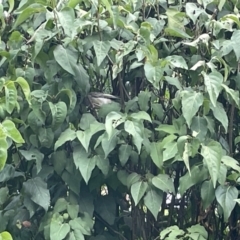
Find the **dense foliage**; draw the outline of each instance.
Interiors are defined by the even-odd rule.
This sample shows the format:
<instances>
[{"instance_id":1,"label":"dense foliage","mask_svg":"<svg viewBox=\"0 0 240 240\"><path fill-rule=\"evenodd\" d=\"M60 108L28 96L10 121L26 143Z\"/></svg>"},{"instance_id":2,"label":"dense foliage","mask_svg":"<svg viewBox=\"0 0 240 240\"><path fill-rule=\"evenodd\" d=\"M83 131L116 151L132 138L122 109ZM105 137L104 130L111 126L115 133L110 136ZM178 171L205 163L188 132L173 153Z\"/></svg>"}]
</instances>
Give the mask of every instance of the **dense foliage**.
<instances>
[{"instance_id":1,"label":"dense foliage","mask_svg":"<svg viewBox=\"0 0 240 240\"><path fill-rule=\"evenodd\" d=\"M121 239L133 240L168 239L237 239L240 234L238 195L240 171L239 161L240 125L239 99L240 81L240 39L239 0L200 0L194 1L162 0L18 0L1 0L0 5L1 34L0 49L0 230L0 239L10 239L9 232L15 240L26 239L108 240Z\"/></svg>"}]
</instances>

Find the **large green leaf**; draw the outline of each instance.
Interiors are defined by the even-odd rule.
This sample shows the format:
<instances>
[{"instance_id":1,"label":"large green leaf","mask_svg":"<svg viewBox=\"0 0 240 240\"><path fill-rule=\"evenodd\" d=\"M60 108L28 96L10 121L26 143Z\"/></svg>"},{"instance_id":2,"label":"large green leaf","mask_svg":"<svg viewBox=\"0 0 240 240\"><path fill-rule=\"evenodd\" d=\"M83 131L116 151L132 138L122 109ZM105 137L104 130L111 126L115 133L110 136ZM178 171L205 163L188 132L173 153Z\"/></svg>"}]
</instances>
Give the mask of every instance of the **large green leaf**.
<instances>
[{"instance_id":1,"label":"large green leaf","mask_svg":"<svg viewBox=\"0 0 240 240\"><path fill-rule=\"evenodd\" d=\"M222 89L223 77L220 72L214 71L209 74L207 74L203 72L204 82L205 86L210 98L211 102L212 103L214 107L216 107L217 99Z\"/></svg>"},{"instance_id":2,"label":"large green leaf","mask_svg":"<svg viewBox=\"0 0 240 240\"><path fill-rule=\"evenodd\" d=\"M168 56L168 57L164 59L168 61L169 61L171 65L177 68L189 69L188 68L188 67L185 60L182 56L174 55L170 55L172 56Z\"/></svg>"},{"instance_id":3,"label":"large green leaf","mask_svg":"<svg viewBox=\"0 0 240 240\"><path fill-rule=\"evenodd\" d=\"M8 145L6 139L6 138L1 136L0 139L0 171L4 168L7 158L7 153Z\"/></svg>"},{"instance_id":4,"label":"large green leaf","mask_svg":"<svg viewBox=\"0 0 240 240\"><path fill-rule=\"evenodd\" d=\"M127 162L130 156L132 151L132 147L130 145L124 144L120 146L119 151L119 159L122 166L126 166L125 165Z\"/></svg>"},{"instance_id":5,"label":"large green leaf","mask_svg":"<svg viewBox=\"0 0 240 240\"><path fill-rule=\"evenodd\" d=\"M163 193L161 191L157 191L154 189L150 189L146 194L144 198L144 203L148 209L153 215L156 220L157 220L157 218L158 214L161 209L161 207L163 199Z\"/></svg>"},{"instance_id":6,"label":"large green leaf","mask_svg":"<svg viewBox=\"0 0 240 240\"><path fill-rule=\"evenodd\" d=\"M90 127L84 131L80 131L80 130L76 132L76 135L78 139L81 143L87 152L89 147L90 141L93 135L105 129L104 124L100 123L96 121L92 122L94 123L90 123Z\"/></svg>"},{"instance_id":7,"label":"large green leaf","mask_svg":"<svg viewBox=\"0 0 240 240\"><path fill-rule=\"evenodd\" d=\"M160 62L159 61L156 63L146 62L144 66L144 69L146 77L149 82L153 84L154 87L159 88L159 84L163 76L164 71L163 67L162 67Z\"/></svg>"},{"instance_id":8,"label":"large green leaf","mask_svg":"<svg viewBox=\"0 0 240 240\"><path fill-rule=\"evenodd\" d=\"M17 91L15 85L13 81L9 81L9 82L5 84L5 88L6 104L6 109L9 114L11 114L16 106L17 104Z\"/></svg>"},{"instance_id":9,"label":"large green leaf","mask_svg":"<svg viewBox=\"0 0 240 240\"><path fill-rule=\"evenodd\" d=\"M118 126L125 121L125 117L122 113L118 113L118 112L113 111L109 113L106 117L105 124L106 131L108 134L109 139L112 136L113 132L114 129Z\"/></svg>"},{"instance_id":10,"label":"large green leaf","mask_svg":"<svg viewBox=\"0 0 240 240\"><path fill-rule=\"evenodd\" d=\"M13 29L17 28L18 26L24 22L30 17L32 16L36 13L46 12L46 8L42 5L35 3L37 4L32 4L32 5L23 10L17 18L12 28Z\"/></svg>"},{"instance_id":11,"label":"large green leaf","mask_svg":"<svg viewBox=\"0 0 240 240\"><path fill-rule=\"evenodd\" d=\"M208 208L213 201L215 197L215 192L212 181L208 180L210 181L204 181L201 187L201 196L203 203L203 208L206 209Z\"/></svg>"},{"instance_id":12,"label":"large green leaf","mask_svg":"<svg viewBox=\"0 0 240 240\"><path fill-rule=\"evenodd\" d=\"M27 81L22 77L18 77L16 80L16 81L20 86L24 94L27 101L28 101L29 105L31 105L31 94L29 85Z\"/></svg>"},{"instance_id":13,"label":"large green leaf","mask_svg":"<svg viewBox=\"0 0 240 240\"><path fill-rule=\"evenodd\" d=\"M213 184L213 185L215 189L217 181L218 175L218 173L220 169L220 165L222 156L222 148L220 144L220 143L217 142L212 140L211 142L210 142L206 145L202 145L201 155L202 155L208 168Z\"/></svg>"},{"instance_id":14,"label":"large green leaf","mask_svg":"<svg viewBox=\"0 0 240 240\"><path fill-rule=\"evenodd\" d=\"M100 66L102 62L108 54L108 52L111 47L110 42L106 41L107 42L101 41L94 41L93 44L94 50L96 55L97 61L98 66Z\"/></svg>"},{"instance_id":15,"label":"large green leaf","mask_svg":"<svg viewBox=\"0 0 240 240\"><path fill-rule=\"evenodd\" d=\"M102 139L101 140L101 145L102 146L105 156L106 159L107 157L108 156L110 152L114 150L116 146L118 141L118 137L119 131L115 129L114 130L112 135L109 139L107 133L104 134Z\"/></svg>"},{"instance_id":16,"label":"large green leaf","mask_svg":"<svg viewBox=\"0 0 240 240\"><path fill-rule=\"evenodd\" d=\"M6 231L4 231L0 233L0 237L2 237L0 239L3 240L13 240L13 239L10 233Z\"/></svg>"},{"instance_id":17,"label":"large green leaf","mask_svg":"<svg viewBox=\"0 0 240 240\"><path fill-rule=\"evenodd\" d=\"M34 161L36 161L36 165L37 173L39 173L42 168L42 162L44 158L44 154L42 153L37 149L28 149L30 150L25 151L27 150L20 150L21 155L28 161L36 160Z\"/></svg>"},{"instance_id":18,"label":"large green leaf","mask_svg":"<svg viewBox=\"0 0 240 240\"><path fill-rule=\"evenodd\" d=\"M48 189L47 188L47 183L43 182L43 180L39 177L34 178L30 179L23 183L24 192L31 198L31 200L40 206L46 211L47 211L50 205L50 194Z\"/></svg>"},{"instance_id":19,"label":"large green leaf","mask_svg":"<svg viewBox=\"0 0 240 240\"><path fill-rule=\"evenodd\" d=\"M7 136L11 138L11 139L17 143L23 143L25 142L20 133L17 129L14 123L10 120L5 120L2 124L3 130L6 135Z\"/></svg>"},{"instance_id":20,"label":"large green leaf","mask_svg":"<svg viewBox=\"0 0 240 240\"><path fill-rule=\"evenodd\" d=\"M49 106L51 110L52 118L52 124L51 126L53 130L55 130L59 128L64 121L67 115L67 107L65 103L66 102L58 102L57 104L53 104L50 102L49 101Z\"/></svg>"},{"instance_id":21,"label":"large green leaf","mask_svg":"<svg viewBox=\"0 0 240 240\"><path fill-rule=\"evenodd\" d=\"M206 12L203 10L205 9L203 9L199 6L195 5L197 4L192 2L187 2L186 5L186 13L189 18L191 18L191 19L195 25L196 21L201 14Z\"/></svg>"},{"instance_id":22,"label":"large green leaf","mask_svg":"<svg viewBox=\"0 0 240 240\"><path fill-rule=\"evenodd\" d=\"M222 104L218 102L217 101L215 107L211 105L211 109L215 118L220 122L221 122L225 130L226 133L228 130L228 117L224 108Z\"/></svg>"},{"instance_id":23,"label":"large green leaf","mask_svg":"<svg viewBox=\"0 0 240 240\"><path fill-rule=\"evenodd\" d=\"M73 24L75 16L74 10L73 9L69 7L64 7L66 8L61 9L61 11L57 13L59 21L64 31L64 35L65 34L70 37L71 37L72 29L70 26Z\"/></svg>"},{"instance_id":24,"label":"large green leaf","mask_svg":"<svg viewBox=\"0 0 240 240\"><path fill-rule=\"evenodd\" d=\"M61 45L57 45L54 50L53 53L56 60L59 65L65 70L69 73L73 75L75 75L75 73L72 66L73 62L72 57L70 56L68 51Z\"/></svg>"},{"instance_id":25,"label":"large green leaf","mask_svg":"<svg viewBox=\"0 0 240 240\"><path fill-rule=\"evenodd\" d=\"M66 142L69 141L73 141L77 136L76 137L76 132L69 128L67 129L63 132L61 134L56 142L54 147L55 151Z\"/></svg>"},{"instance_id":26,"label":"large green leaf","mask_svg":"<svg viewBox=\"0 0 240 240\"><path fill-rule=\"evenodd\" d=\"M151 122L152 122L151 118L150 118L149 114L143 111L138 111L140 112L133 113L129 116L131 116L131 118L138 120L145 120Z\"/></svg>"},{"instance_id":27,"label":"large green leaf","mask_svg":"<svg viewBox=\"0 0 240 240\"><path fill-rule=\"evenodd\" d=\"M141 147L143 140L142 134L143 132L143 128L141 124L140 123L127 120L124 125L124 127L125 131L132 135L134 144L137 148L137 149L140 154L141 148Z\"/></svg>"},{"instance_id":28,"label":"large green leaf","mask_svg":"<svg viewBox=\"0 0 240 240\"><path fill-rule=\"evenodd\" d=\"M147 182L141 181L140 182L136 182L133 184L132 184L131 188L131 192L135 205L137 205L144 195L146 191L148 186Z\"/></svg>"},{"instance_id":29,"label":"large green leaf","mask_svg":"<svg viewBox=\"0 0 240 240\"><path fill-rule=\"evenodd\" d=\"M206 136L208 130L207 126L207 122L205 118L204 117L196 116L194 117L193 117L191 125L192 135L200 140L200 142L203 142Z\"/></svg>"},{"instance_id":30,"label":"large green leaf","mask_svg":"<svg viewBox=\"0 0 240 240\"><path fill-rule=\"evenodd\" d=\"M179 189L179 193L180 193L182 197L186 190L187 190L191 187L203 181L209 177L207 169L205 167L197 166L196 165L191 168L191 176L189 172L189 171L183 176L180 179Z\"/></svg>"},{"instance_id":31,"label":"large green leaf","mask_svg":"<svg viewBox=\"0 0 240 240\"><path fill-rule=\"evenodd\" d=\"M198 92L189 91L185 91L183 92L182 93L182 110L184 118L185 118L188 125L190 127L192 120L193 116L198 112L200 106L202 106L203 102L203 97L202 93Z\"/></svg>"},{"instance_id":32,"label":"large green leaf","mask_svg":"<svg viewBox=\"0 0 240 240\"><path fill-rule=\"evenodd\" d=\"M78 146L75 147L73 153L73 157L76 168L78 168L80 171L82 176L87 184L91 176L92 172L96 165L96 158L90 158L89 159L88 154L86 151L83 147L78 145Z\"/></svg>"},{"instance_id":33,"label":"large green leaf","mask_svg":"<svg viewBox=\"0 0 240 240\"><path fill-rule=\"evenodd\" d=\"M152 182L154 186L163 191L168 193L169 192L173 193L174 194L175 194L175 190L173 182L173 180L169 175L165 174L158 174L158 175L152 178Z\"/></svg>"},{"instance_id":34,"label":"large green leaf","mask_svg":"<svg viewBox=\"0 0 240 240\"><path fill-rule=\"evenodd\" d=\"M223 210L224 218L225 221L227 221L230 215L236 204L235 198L236 200L238 196L238 191L236 187L232 186L225 186L219 185L217 189L216 190L215 195L218 202L221 206Z\"/></svg>"},{"instance_id":35,"label":"large green leaf","mask_svg":"<svg viewBox=\"0 0 240 240\"><path fill-rule=\"evenodd\" d=\"M161 142L155 142L151 143L151 150L150 155L152 159L156 166L160 169L162 167L163 161L163 150L161 144Z\"/></svg>"},{"instance_id":36,"label":"large green leaf","mask_svg":"<svg viewBox=\"0 0 240 240\"><path fill-rule=\"evenodd\" d=\"M70 232L70 227L68 223L63 223L62 220L63 220L61 215L60 217L59 214L54 214L59 216L58 217L58 219L56 216L52 218L50 225L50 239L58 239L60 240L65 239L66 235Z\"/></svg>"},{"instance_id":37,"label":"large green leaf","mask_svg":"<svg viewBox=\"0 0 240 240\"><path fill-rule=\"evenodd\" d=\"M239 162L233 158L229 156L223 156L221 159L222 163L226 165L228 167L230 167L235 170L239 172L240 174L240 169Z\"/></svg>"}]
</instances>

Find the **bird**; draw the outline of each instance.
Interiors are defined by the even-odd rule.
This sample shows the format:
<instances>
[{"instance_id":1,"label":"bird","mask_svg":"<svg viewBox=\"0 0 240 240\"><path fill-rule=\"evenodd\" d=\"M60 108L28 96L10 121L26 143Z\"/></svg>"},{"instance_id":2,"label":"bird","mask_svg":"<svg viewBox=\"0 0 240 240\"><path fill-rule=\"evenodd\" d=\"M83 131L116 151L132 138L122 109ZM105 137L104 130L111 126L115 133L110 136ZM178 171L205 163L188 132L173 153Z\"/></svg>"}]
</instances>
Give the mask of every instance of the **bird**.
<instances>
[{"instance_id":1,"label":"bird","mask_svg":"<svg viewBox=\"0 0 240 240\"><path fill-rule=\"evenodd\" d=\"M94 109L98 109L104 105L107 104L111 104L109 103L115 102L119 100L119 98L110 94L103 93L99 92L90 92L87 96L87 98L90 104Z\"/></svg>"}]
</instances>

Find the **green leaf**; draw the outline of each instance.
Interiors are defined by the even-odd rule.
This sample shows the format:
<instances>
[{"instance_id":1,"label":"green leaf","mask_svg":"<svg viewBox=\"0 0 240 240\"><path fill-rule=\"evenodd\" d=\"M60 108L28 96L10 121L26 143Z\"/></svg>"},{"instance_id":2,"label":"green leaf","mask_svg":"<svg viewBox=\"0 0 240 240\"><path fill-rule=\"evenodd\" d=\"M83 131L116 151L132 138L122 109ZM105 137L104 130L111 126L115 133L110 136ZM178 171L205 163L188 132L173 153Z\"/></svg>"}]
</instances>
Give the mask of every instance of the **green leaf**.
<instances>
[{"instance_id":1,"label":"green leaf","mask_svg":"<svg viewBox=\"0 0 240 240\"><path fill-rule=\"evenodd\" d=\"M24 78L20 77L18 77L16 81L20 86L24 94L26 99L29 104L30 106L31 104L31 95L30 88L28 83Z\"/></svg>"},{"instance_id":2,"label":"green leaf","mask_svg":"<svg viewBox=\"0 0 240 240\"><path fill-rule=\"evenodd\" d=\"M24 150L20 150L21 155L28 161L30 161L35 160L36 162L37 173L39 173L42 168L42 162L44 158L44 154L42 153L37 149L30 149L26 151Z\"/></svg>"},{"instance_id":3,"label":"green leaf","mask_svg":"<svg viewBox=\"0 0 240 240\"><path fill-rule=\"evenodd\" d=\"M43 127L39 129L38 134L38 138L40 143L42 147L51 148L53 144L54 136L54 132L53 134L52 128L45 128Z\"/></svg>"},{"instance_id":4,"label":"green leaf","mask_svg":"<svg viewBox=\"0 0 240 240\"><path fill-rule=\"evenodd\" d=\"M55 204L53 209L53 213L60 213L66 210L67 210L67 208L68 202L63 198L58 198L58 199Z\"/></svg>"},{"instance_id":5,"label":"green leaf","mask_svg":"<svg viewBox=\"0 0 240 240\"><path fill-rule=\"evenodd\" d=\"M177 142L174 141L173 143L172 141L167 143L164 146L163 157L163 161L166 161L174 157L175 157L178 152ZM170 134L169 136L171 136Z\"/></svg>"},{"instance_id":6,"label":"green leaf","mask_svg":"<svg viewBox=\"0 0 240 240\"><path fill-rule=\"evenodd\" d=\"M152 83L155 88L159 89L159 84L162 78L164 73L164 69L161 65L160 61L159 61L156 63L146 62L144 66L144 69L147 80L151 83Z\"/></svg>"},{"instance_id":7,"label":"green leaf","mask_svg":"<svg viewBox=\"0 0 240 240\"><path fill-rule=\"evenodd\" d=\"M73 141L76 137L76 132L69 128L67 129L63 132L61 134L56 142L54 147L55 151L66 142L69 141Z\"/></svg>"},{"instance_id":8,"label":"green leaf","mask_svg":"<svg viewBox=\"0 0 240 240\"><path fill-rule=\"evenodd\" d=\"M237 107L238 106L239 108L240 102L239 95L239 91L236 91L228 87L227 85L223 84L222 85L222 86L225 90L227 93L235 103Z\"/></svg>"},{"instance_id":9,"label":"green leaf","mask_svg":"<svg viewBox=\"0 0 240 240\"><path fill-rule=\"evenodd\" d=\"M32 5L23 10L17 18L12 28L13 29L17 28L18 26L24 22L30 17L36 13L46 12L46 8L43 6L39 4L32 4Z\"/></svg>"},{"instance_id":10,"label":"green leaf","mask_svg":"<svg viewBox=\"0 0 240 240\"><path fill-rule=\"evenodd\" d=\"M163 196L162 192L154 190L155 189L150 189L146 194L144 198L144 203L148 209L153 215L156 221L157 219L158 214L161 209L162 202L163 200Z\"/></svg>"},{"instance_id":11,"label":"green leaf","mask_svg":"<svg viewBox=\"0 0 240 240\"><path fill-rule=\"evenodd\" d=\"M231 168L239 172L240 174L240 169L239 162L231 157L229 156L222 156L221 160L224 165L226 165L226 166Z\"/></svg>"},{"instance_id":12,"label":"green leaf","mask_svg":"<svg viewBox=\"0 0 240 240\"><path fill-rule=\"evenodd\" d=\"M104 130L105 128L103 123L100 123L96 121L92 122L94 123L90 123L89 129L87 129L84 131L80 131L80 130L76 132L76 135L78 139L81 143L87 152L89 147L90 141L94 134L98 133L100 131Z\"/></svg>"},{"instance_id":13,"label":"green leaf","mask_svg":"<svg viewBox=\"0 0 240 240\"><path fill-rule=\"evenodd\" d=\"M127 120L124 125L124 127L125 131L132 135L133 139L133 142L135 146L136 146L139 153L140 153L141 149L142 141L143 143L143 139L142 135L143 131L142 127L143 128L139 123Z\"/></svg>"},{"instance_id":14,"label":"green leaf","mask_svg":"<svg viewBox=\"0 0 240 240\"><path fill-rule=\"evenodd\" d=\"M9 191L8 187L4 187L0 188L0 206L2 206L8 199L9 195Z\"/></svg>"},{"instance_id":15,"label":"green leaf","mask_svg":"<svg viewBox=\"0 0 240 240\"><path fill-rule=\"evenodd\" d=\"M156 165L160 170L163 164L163 150L161 144L161 142L155 142L151 143L151 150L150 155L155 165Z\"/></svg>"},{"instance_id":16,"label":"green leaf","mask_svg":"<svg viewBox=\"0 0 240 240\"><path fill-rule=\"evenodd\" d=\"M31 200L40 206L46 211L47 211L50 205L50 194L48 189L47 188L47 183L43 182L43 180L39 177L34 178L30 179L23 183L24 192L31 198Z\"/></svg>"},{"instance_id":17,"label":"green leaf","mask_svg":"<svg viewBox=\"0 0 240 240\"><path fill-rule=\"evenodd\" d=\"M6 231L0 233L1 240L13 240L13 239L10 233Z\"/></svg>"},{"instance_id":18,"label":"green leaf","mask_svg":"<svg viewBox=\"0 0 240 240\"><path fill-rule=\"evenodd\" d=\"M240 53L239 42L240 34L240 30L235 30L232 35L231 38L232 47L235 53L237 59L236 60L237 62L240 58Z\"/></svg>"},{"instance_id":19,"label":"green leaf","mask_svg":"<svg viewBox=\"0 0 240 240\"><path fill-rule=\"evenodd\" d=\"M71 27L75 19L75 14L73 8L67 7L65 7L58 12L57 11L58 19L64 31L64 34L70 37L71 37L72 32L72 28Z\"/></svg>"},{"instance_id":20,"label":"green leaf","mask_svg":"<svg viewBox=\"0 0 240 240\"><path fill-rule=\"evenodd\" d=\"M85 240L84 236L80 230L77 229L73 230L73 231L69 233L69 236L68 240ZM70 0L72 1L74 0Z\"/></svg>"},{"instance_id":21,"label":"green leaf","mask_svg":"<svg viewBox=\"0 0 240 240\"><path fill-rule=\"evenodd\" d=\"M220 144L220 143L217 142L212 140L211 142L206 145L202 145L201 154L203 157L208 168L213 184L214 188L216 187L217 177L218 179L218 173L220 169L220 165L222 156L222 148Z\"/></svg>"},{"instance_id":22,"label":"green leaf","mask_svg":"<svg viewBox=\"0 0 240 240\"><path fill-rule=\"evenodd\" d=\"M223 210L224 218L225 221L227 221L230 215L236 204L235 198L236 200L238 196L238 191L236 187L232 186L225 186L219 185L217 189L216 190L215 195L218 202L221 206Z\"/></svg>"},{"instance_id":23,"label":"green leaf","mask_svg":"<svg viewBox=\"0 0 240 240\"><path fill-rule=\"evenodd\" d=\"M177 37L185 39L188 39L193 38L189 35L184 31L180 29L172 27L170 28L166 27L164 30L165 34L168 36Z\"/></svg>"},{"instance_id":24,"label":"green leaf","mask_svg":"<svg viewBox=\"0 0 240 240\"><path fill-rule=\"evenodd\" d=\"M188 67L185 60L182 56L174 55L172 55L165 58L165 60L169 62L170 62L171 65L177 68L188 69Z\"/></svg>"},{"instance_id":25,"label":"green leaf","mask_svg":"<svg viewBox=\"0 0 240 240\"><path fill-rule=\"evenodd\" d=\"M65 238L70 231L70 227L68 223L62 223L61 218L60 216L59 219L52 218L50 225L50 238L53 239L58 239L60 240L65 239Z\"/></svg>"},{"instance_id":26,"label":"green leaf","mask_svg":"<svg viewBox=\"0 0 240 240\"><path fill-rule=\"evenodd\" d=\"M7 154L8 144L6 140L6 138L2 137L0 137L0 171L4 168L7 158Z\"/></svg>"},{"instance_id":27,"label":"green leaf","mask_svg":"<svg viewBox=\"0 0 240 240\"><path fill-rule=\"evenodd\" d=\"M173 77L165 76L165 80L171 85L175 86L177 89L181 90L182 88L182 86L178 78L177 77Z\"/></svg>"},{"instance_id":28,"label":"green leaf","mask_svg":"<svg viewBox=\"0 0 240 240\"><path fill-rule=\"evenodd\" d=\"M140 111L136 113L133 113L130 115L132 119L133 118L137 120L146 120L150 122L152 122L151 118L150 118L149 114L143 111Z\"/></svg>"},{"instance_id":29,"label":"green leaf","mask_svg":"<svg viewBox=\"0 0 240 240\"><path fill-rule=\"evenodd\" d=\"M223 77L220 72L214 71L209 74L204 73L204 72L202 73L204 78L204 82L205 86L210 98L211 102L212 103L214 107L216 107L217 99L222 89Z\"/></svg>"},{"instance_id":30,"label":"green leaf","mask_svg":"<svg viewBox=\"0 0 240 240\"><path fill-rule=\"evenodd\" d=\"M138 103L141 110L146 112L147 110L148 112L149 106L149 102L151 97L151 93L150 92L142 91L141 91L138 96Z\"/></svg>"},{"instance_id":31,"label":"green leaf","mask_svg":"<svg viewBox=\"0 0 240 240\"><path fill-rule=\"evenodd\" d=\"M127 162L130 156L132 151L132 147L131 146L127 144L124 144L120 146L119 150L119 154L118 154L120 162L122 166L126 166L125 165Z\"/></svg>"},{"instance_id":32,"label":"green leaf","mask_svg":"<svg viewBox=\"0 0 240 240\"><path fill-rule=\"evenodd\" d=\"M195 24L199 16L203 13L205 13L204 9L203 9L199 6L196 5L196 3L188 2L186 4L186 13L187 15L193 22Z\"/></svg>"},{"instance_id":33,"label":"green leaf","mask_svg":"<svg viewBox=\"0 0 240 240\"><path fill-rule=\"evenodd\" d=\"M109 50L111 47L110 43L109 41L103 42L105 41L98 41L98 40L93 42L93 45L97 60L97 65L100 66L103 61L108 54Z\"/></svg>"},{"instance_id":34,"label":"green leaf","mask_svg":"<svg viewBox=\"0 0 240 240\"><path fill-rule=\"evenodd\" d=\"M200 106L202 106L203 102L203 97L202 93L198 92L183 91L182 94L182 110L184 118L185 118L188 125L190 127L192 120L193 116L198 112Z\"/></svg>"},{"instance_id":35,"label":"green leaf","mask_svg":"<svg viewBox=\"0 0 240 240\"><path fill-rule=\"evenodd\" d=\"M55 130L59 128L63 123L67 115L67 107L65 103L63 102L58 102L57 104L53 104L50 102L49 101L49 106L51 110L52 118L52 124L51 126L53 130Z\"/></svg>"},{"instance_id":36,"label":"green leaf","mask_svg":"<svg viewBox=\"0 0 240 240\"><path fill-rule=\"evenodd\" d=\"M16 106L17 104L17 91L13 81L9 81L6 85L5 83L5 89L6 105L6 109L9 114L11 114Z\"/></svg>"},{"instance_id":37,"label":"green leaf","mask_svg":"<svg viewBox=\"0 0 240 240\"><path fill-rule=\"evenodd\" d=\"M189 234L189 237L192 237L192 234L196 233L198 234L197 239L198 240L203 239L201 240L206 240L208 237L208 233L204 227L199 224L195 225L194 225L188 228L187 227L187 231L191 234ZM194 239L196 238L191 238ZM201 238L202 237L204 238Z\"/></svg>"},{"instance_id":38,"label":"green leaf","mask_svg":"<svg viewBox=\"0 0 240 240\"><path fill-rule=\"evenodd\" d=\"M173 182L173 180L169 175L165 174L158 174L158 175L152 178L152 184L159 189L167 193L170 192L174 194L175 194L175 190Z\"/></svg>"},{"instance_id":39,"label":"green leaf","mask_svg":"<svg viewBox=\"0 0 240 240\"><path fill-rule=\"evenodd\" d=\"M141 176L138 174L134 172L130 174L129 174L127 178L127 187L130 188L134 183L139 182L140 182ZM124 175L125 177L125 174Z\"/></svg>"},{"instance_id":40,"label":"green leaf","mask_svg":"<svg viewBox=\"0 0 240 240\"><path fill-rule=\"evenodd\" d=\"M155 130L163 132L170 134L178 134L179 132L175 127L174 125L162 124L160 126L155 129Z\"/></svg>"},{"instance_id":41,"label":"green leaf","mask_svg":"<svg viewBox=\"0 0 240 240\"><path fill-rule=\"evenodd\" d=\"M75 8L77 4L81 2L83 0L69 0L68 3L68 7L70 7Z\"/></svg>"},{"instance_id":42,"label":"green leaf","mask_svg":"<svg viewBox=\"0 0 240 240\"><path fill-rule=\"evenodd\" d=\"M208 208L211 204L215 198L215 192L212 181L208 180L210 181L204 181L201 187L201 196L203 203L203 208L204 210Z\"/></svg>"},{"instance_id":43,"label":"green leaf","mask_svg":"<svg viewBox=\"0 0 240 240\"><path fill-rule=\"evenodd\" d=\"M102 155L95 155L94 157L96 164L96 165L102 172L105 176L107 176L109 172L110 166L109 160L108 158L104 158L104 156Z\"/></svg>"},{"instance_id":44,"label":"green leaf","mask_svg":"<svg viewBox=\"0 0 240 240\"><path fill-rule=\"evenodd\" d=\"M225 185L226 181L227 173L227 168L224 164L220 164L220 169L218 173L218 180L219 184L224 185Z\"/></svg>"},{"instance_id":45,"label":"green leaf","mask_svg":"<svg viewBox=\"0 0 240 240\"><path fill-rule=\"evenodd\" d=\"M89 214L85 213L81 215L81 218L79 217L72 220L69 223L71 227L74 231L76 230L80 230L82 234L87 235L91 235L91 231L93 227L93 220L90 216Z\"/></svg>"},{"instance_id":46,"label":"green leaf","mask_svg":"<svg viewBox=\"0 0 240 240\"><path fill-rule=\"evenodd\" d=\"M115 149L116 146L118 141L118 137L119 131L115 129L114 130L112 136L109 138L106 132L105 135L104 133L101 144L105 155L105 158L107 158L107 157L111 151Z\"/></svg>"},{"instance_id":47,"label":"green leaf","mask_svg":"<svg viewBox=\"0 0 240 240\"><path fill-rule=\"evenodd\" d=\"M222 104L218 102L217 101L215 107L211 105L210 107L213 112L214 117L220 122L221 122L225 130L226 133L228 130L228 117Z\"/></svg>"},{"instance_id":48,"label":"green leaf","mask_svg":"<svg viewBox=\"0 0 240 240\"><path fill-rule=\"evenodd\" d=\"M138 182L137 182L131 185L131 192L135 205L137 205L144 195L147 189L148 185L146 182L142 181Z\"/></svg>"},{"instance_id":49,"label":"green leaf","mask_svg":"<svg viewBox=\"0 0 240 240\"><path fill-rule=\"evenodd\" d=\"M64 70L73 75L75 75L75 73L72 67L72 59L68 51L61 45L57 45L53 51L53 52L55 59L57 62Z\"/></svg>"},{"instance_id":50,"label":"green leaf","mask_svg":"<svg viewBox=\"0 0 240 240\"><path fill-rule=\"evenodd\" d=\"M208 129L207 127L208 123L207 125L207 121L204 117L196 116L194 117L193 117L191 125L192 135L193 136L199 139L200 142L203 142L206 136Z\"/></svg>"},{"instance_id":51,"label":"green leaf","mask_svg":"<svg viewBox=\"0 0 240 240\"><path fill-rule=\"evenodd\" d=\"M2 124L3 129L6 135L7 136L13 140L14 142L19 143L23 143L25 142L20 133L17 129L14 123L10 120L5 120Z\"/></svg>"},{"instance_id":52,"label":"green leaf","mask_svg":"<svg viewBox=\"0 0 240 240\"><path fill-rule=\"evenodd\" d=\"M189 172L188 172L183 176L180 179L179 193L180 193L182 197L186 190L187 190L191 187L203 181L209 177L209 175L207 169L204 167L196 166L196 165L191 168L191 176Z\"/></svg>"},{"instance_id":53,"label":"green leaf","mask_svg":"<svg viewBox=\"0 0 240 240\"><path fill-rule=\"evenodd\" d=\"M113 111L114 112L110 112L106 117L105 124L106 131L108 134L108 136L110 139L114 131L113 130L118 126L125 121L125 116L123 114Z\"/></svg>"},{"instance_id":54,"label":"green leaf","mask_svg":"<svg viewBox=\"0 0 240 240\"><path fill-rule=\"evenodd\" d=\"M74 147L73 156L74 161L76 168L78 168L80 171L82 176L87 184L91 176L92 172L96 165L96 158L90 158L89 159L88 154L83 147L78 145L79 146Z\"/></svg>"}]
</instances>

